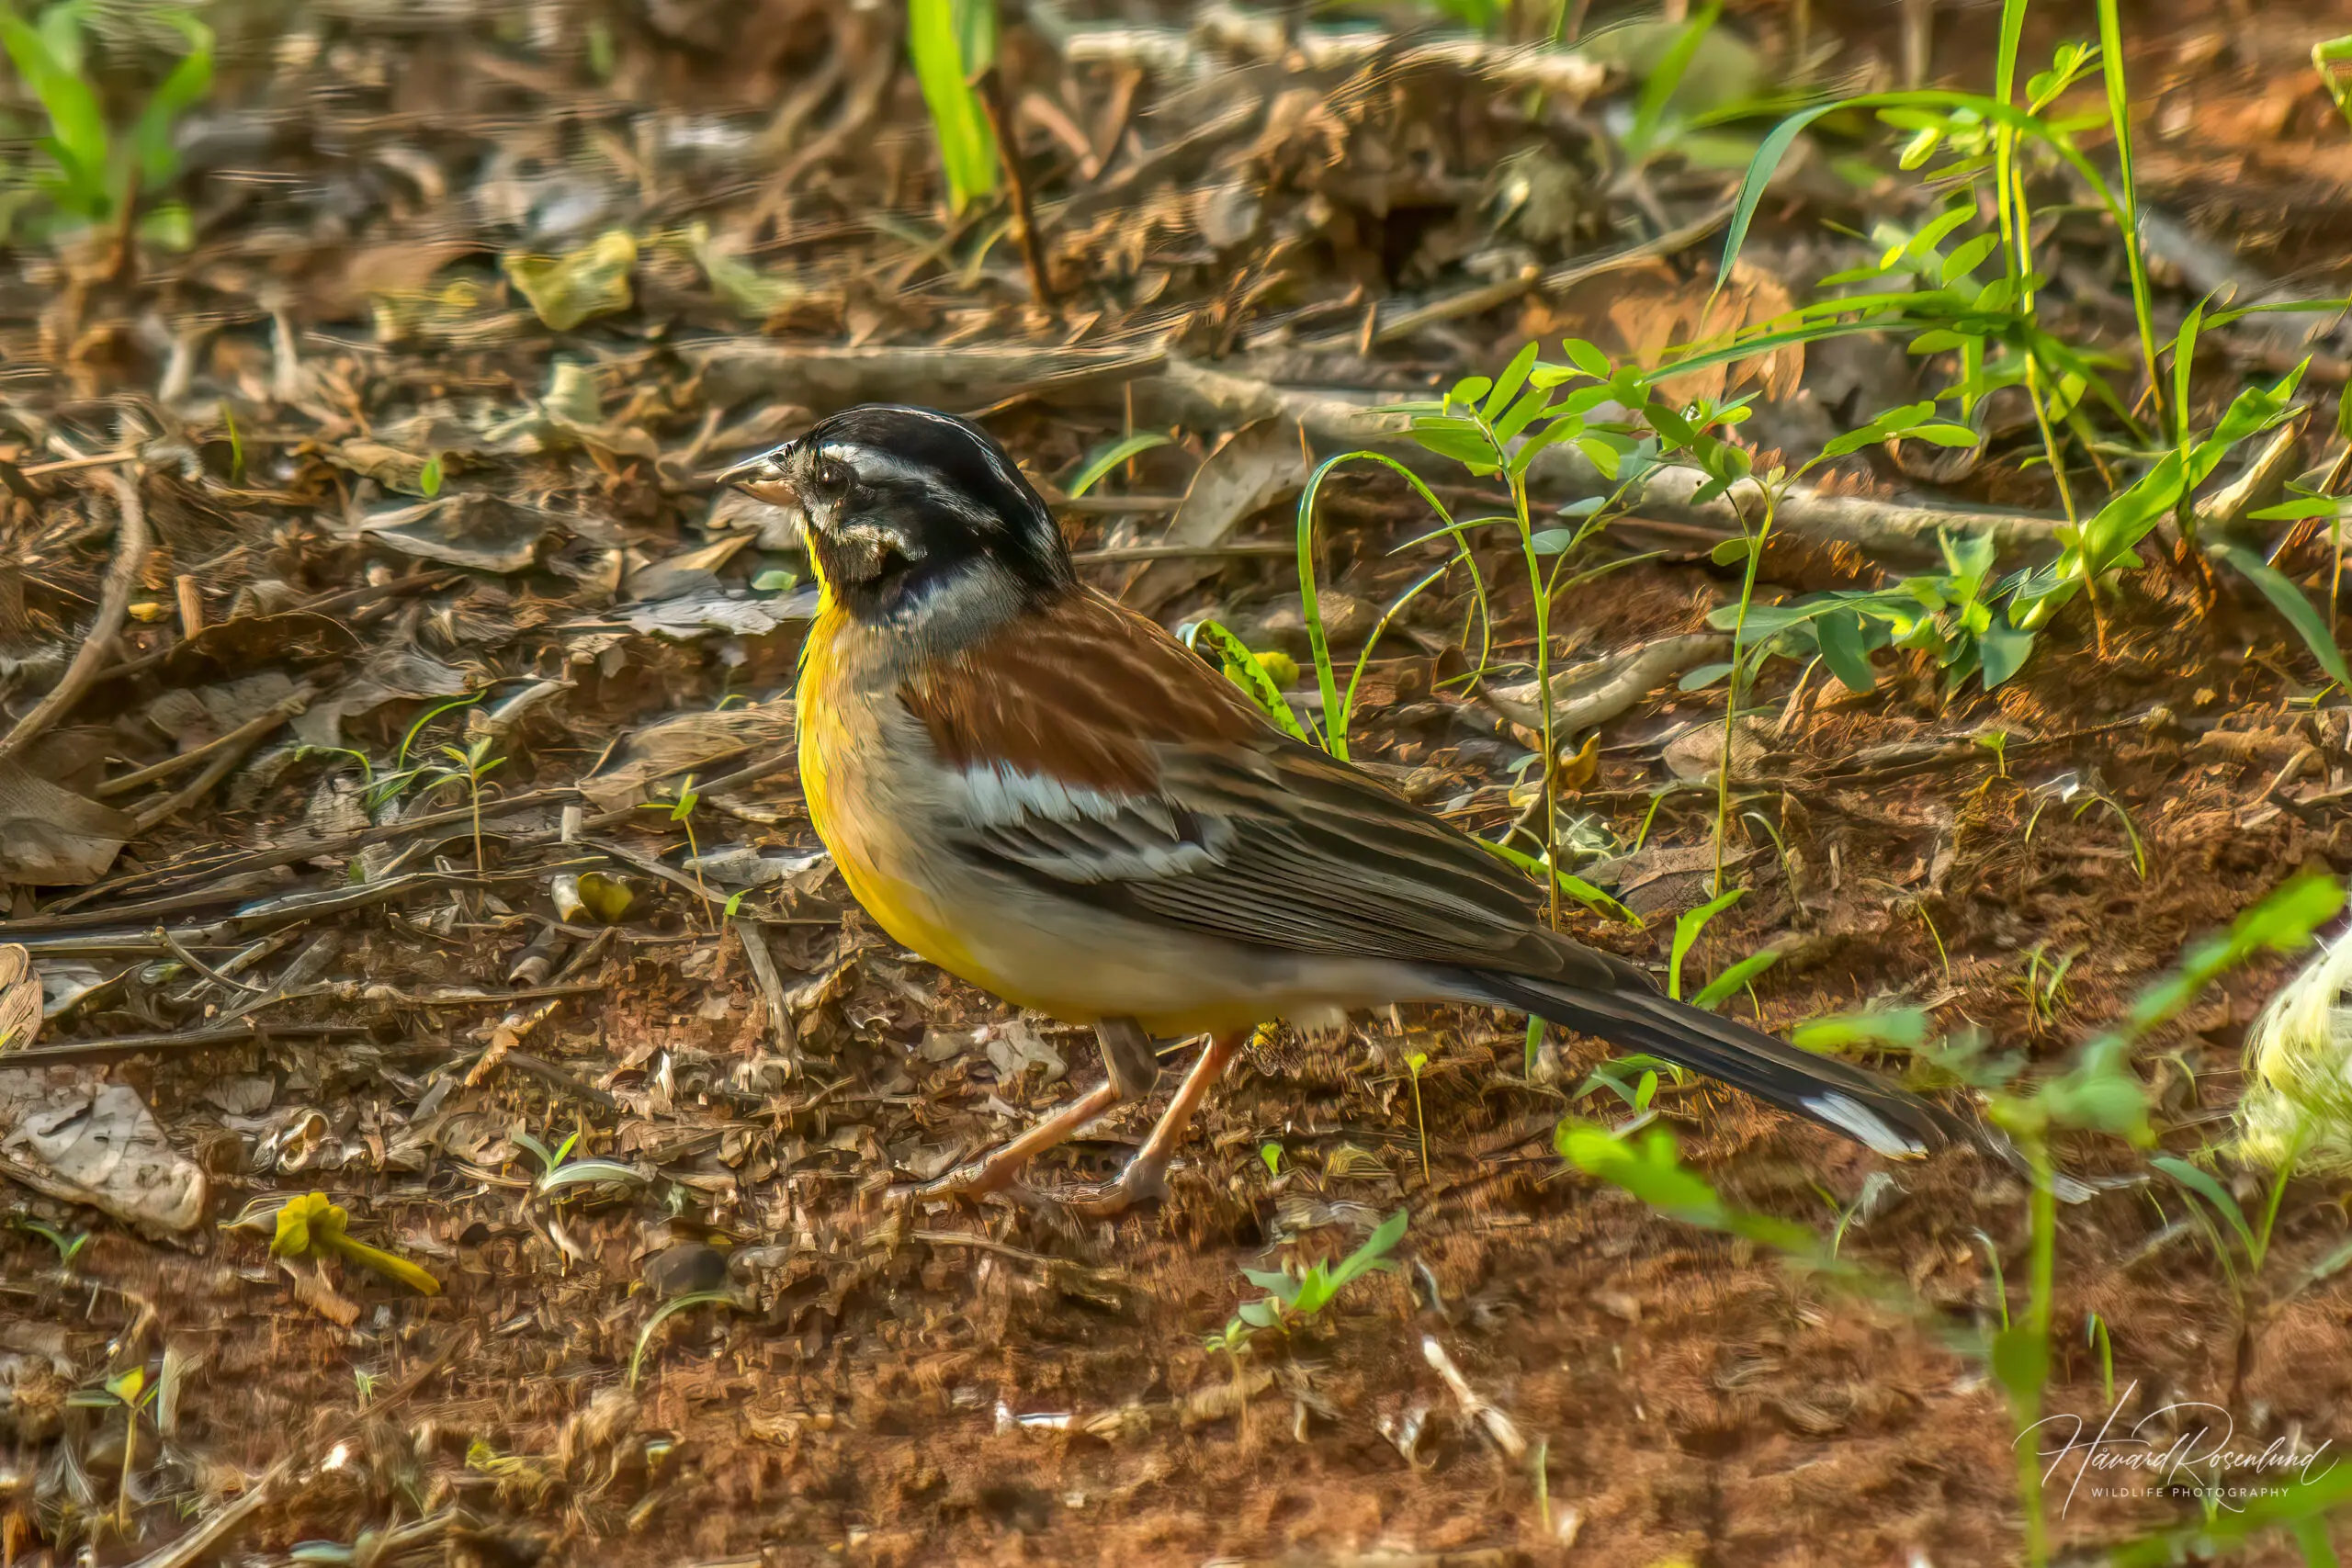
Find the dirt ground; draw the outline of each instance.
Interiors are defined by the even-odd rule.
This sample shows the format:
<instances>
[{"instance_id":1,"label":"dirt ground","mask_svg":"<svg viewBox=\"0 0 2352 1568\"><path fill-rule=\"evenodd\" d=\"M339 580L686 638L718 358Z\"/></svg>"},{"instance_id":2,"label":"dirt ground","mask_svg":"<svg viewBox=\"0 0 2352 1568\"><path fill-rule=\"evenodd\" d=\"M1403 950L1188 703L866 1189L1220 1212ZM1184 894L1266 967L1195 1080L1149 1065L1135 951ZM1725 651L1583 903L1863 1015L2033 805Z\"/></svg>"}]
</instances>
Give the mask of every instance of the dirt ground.
<instances>
[{"instance_id":1,"label":"dirt ground","mask_svg":"<svg viewBox=\"0 0 2352 1568\"><path fill-rule=\"evenodd\" d=\"M1658 1120L1729 1200L1818 1228L1917 1295L1929 1322L1896 1316L1575 1173L1552 1145L1563 1114L1622 1121L1597 1042L1554 1033L1529 1071L1518 1019L1409 1005L1328 1041L1264 1034L1207 1103L1159 1208L1085 1223L1051 1193L1114 1170L1152 1112L1122 1108L1004 1199L909 1205L890 1190L1006 1138L1101 1072L1091 1034L1014 1014L883 938L821 859L793 776L791 670L808 610L790 538L709 476L835 405L888 397L977 414L1045 484L1132 428L1170 434L1061 513L1089 577L1175 626L1208 615L1302 655L1292 539L1301 400L1419 390L1571 333L1619 354L1681 341L1712 307L1713 233L1370 341L1400 310L1646 241L1719 209L1738 171L1671 159L1630 182L1607 172L1640 80L1615 60L1577 102L1452 66L1331 63L1196 33L1192 64L1009 25L1002 65L1057 299L1041 305L999 203L950 226L896 6L452 3L218 6L219 83L182 127L193 245L18 234L0 287L0 701L21 721L98 612L130 527L108 475L134 476L149 534L120 642L66 719L0 773L0 942L28 948L54 1014L0 1074L0 1106L127 1085L205 1201L195 1224L148 1223L1 1184L0 1563L1066 1563L1954 1565L2018 1561L2022 1529L2010 1415L1981 1362L1954 1347L2022 1299L2026 1186L1969 1150L1899 1167L1699 1079L1659 1089ZM1912 1005L2048 1065L2118 1015L2145 981L2300 867L2351 872L2352 708L2265 604L2152 569L2091 619L2064 615L1996 694L1897 654L1867 695L1769 664L1728 847L1745 897L1705 929L1692 971L1781 952L1734 1009L1774 1029L1871 1005ZM2293 1182L2261 1278L2233 1280L2172 1189L2123 1184L2061 1213L2052 1413L2219 1406L2241 1447L2352 1441L2352 1271L2292 1287L2348 1239L2343 1182ZM2352 137L2309 64L2336 6L2127 6L2143 200L2253 277L2311 297L2352 286ZM1655 965L1713 867L1713 788L1657 795L1724 696L1666 681L1606 728L1567 813L1601 850L1588 869L1645 923L1573 914L1580 937ZM1360 757L1465 829L1499 835L1529 737L1459 686L1471 583L1458 565L1378 648L1352 730ZM1625 563L1559 601L1571 659L1695 632L1740 589L1700 523L1661 511L1611 529ZM2227 1131L2245 1029L2288 967L2266 958L2233 975L2139 1051L2166 1149L2192 1153ZM1875 216L1919 209L1912 186L1828 178L1821 157L1773 188L1747 255L1756 320L1863 251ZM1327 488L1323 569L1344 646L1449 550L1408 488L1365 470ZM1903 6L1731 5L1727 71L1784 72L1801 10L1820 81L1899 81ZM1899 400L1916 375L1900 344L1857 339L1787 364L1756 439L1792 450ZM1236 1359L1203 1346L1257 1292L1241 1270L1341 1255L1403 1208L1398 1263ZM350 1262L273 1258L268 1207L316 1190L442 1287L427 1298ZM2059 1469L2049 1495L2061 1555L2083 1562L2196 1509ZM2053 284L2052 319L2132 362L2118 254L2086 241ZM1794 532L1765 556L1766 595L1878 581L1917 565ZM1985 86L1997 6L1939 7L1930 75ZM1942 501L2047 513L2052 486L2012 441ZM1479 547L1503 660L1528 657L1531 598L1505 545ZM2202 360L2216 402L2288 353L2253 317ZM480 739L493 771L370 800L362 785ZM533 1152L572 1136L618 1169L548 1192ZM2313 342L2314 463L2352 349ZM130 1455L107 1377L166 1378ZM555 255L580 321L554 327L523 254ZM107 12L109 60L155 50L152 6ZM2090 6L2036 8L2027 58L2090 29ZM1928 488L1865 455L1832 488L1874 498ZM2209 288L2184 251L2157 277L2167 323ZM1192 8L1095 6L1062 19L1182 22ZM2142 1156L2084 1139L2072 1168L2126 1175ZM2324 540L2281 558L2324 598ZM24 806L27 776L88 809ZM1549 197L1496 204L1510 169ZM2302 1561L2279 1536L2239 1560Z\"/></svg>"}]
</instances>

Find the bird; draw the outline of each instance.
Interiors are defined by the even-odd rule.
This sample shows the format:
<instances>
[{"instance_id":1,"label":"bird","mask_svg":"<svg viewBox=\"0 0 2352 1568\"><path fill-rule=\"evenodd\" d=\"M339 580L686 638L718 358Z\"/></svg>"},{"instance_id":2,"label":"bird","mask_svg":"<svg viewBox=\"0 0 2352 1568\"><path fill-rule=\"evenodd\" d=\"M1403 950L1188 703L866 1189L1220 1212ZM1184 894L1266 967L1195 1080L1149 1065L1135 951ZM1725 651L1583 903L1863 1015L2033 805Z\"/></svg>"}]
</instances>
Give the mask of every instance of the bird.
<instances>
[{"instance_id":1,"label":"bird","mask_svg":"<svg viewBox=\"0 0 2352 1568\"><path fill-rule=\"evenodd\" d=\"M1072 1205L1104 1215L1166 1194L1167 1169L1195 1111L1253 1030L1278 1020L1312 1032L1341 1025L1350 1011L1412 1000L1506 1009L1704 1074L1893 1157L1914 1157L1970 1136L1964 1119L1869 1070L1798 1049L1764 1032L1666 997L1640 965L1554 931L1527 876L1470 835L1274 724L1229 677L1153 620L1081 581L1049 507L997 439L971 422L924 407L874 402L844 409L718 476L757 499L798 512L820 593L797 674L797 765L810 819L851 893L889 937L936 966L1016 1006L1096 1029L1105 1080L1006 1144L910 1190L922 1196L976 1195L1012 1185L1026 1164L1121 1102L1149 1095L1159 1073L1155 1041L1207 1038L1147 1138L1113 1179L1072 1197Z\"/></svg>"}]
</instances>

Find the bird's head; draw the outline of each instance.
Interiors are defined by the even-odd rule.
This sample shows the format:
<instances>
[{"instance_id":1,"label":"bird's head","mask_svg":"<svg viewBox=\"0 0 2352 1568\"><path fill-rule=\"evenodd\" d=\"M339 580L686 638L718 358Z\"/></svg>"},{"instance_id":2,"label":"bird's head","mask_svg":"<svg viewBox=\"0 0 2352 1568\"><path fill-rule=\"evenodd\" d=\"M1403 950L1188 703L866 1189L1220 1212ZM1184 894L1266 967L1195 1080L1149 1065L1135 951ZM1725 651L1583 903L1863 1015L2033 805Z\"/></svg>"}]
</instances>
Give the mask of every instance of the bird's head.
<instances>
[{"instance_id":1,"label":"bird's head","mask_svg":"<svg viewBox=\"0 0 2352 1568\"><path fill-rule=\"evenodd\" d=\"M860 620L911 626L951 603L1017 605L1067 589L1075 581L1067 547L1044 501L993 437L966 420L914 406L867 403L830 415L799 438L729 468L722 478L757 498L800 510L813 561L829 596Z\"/></svg>"}]
</instances>

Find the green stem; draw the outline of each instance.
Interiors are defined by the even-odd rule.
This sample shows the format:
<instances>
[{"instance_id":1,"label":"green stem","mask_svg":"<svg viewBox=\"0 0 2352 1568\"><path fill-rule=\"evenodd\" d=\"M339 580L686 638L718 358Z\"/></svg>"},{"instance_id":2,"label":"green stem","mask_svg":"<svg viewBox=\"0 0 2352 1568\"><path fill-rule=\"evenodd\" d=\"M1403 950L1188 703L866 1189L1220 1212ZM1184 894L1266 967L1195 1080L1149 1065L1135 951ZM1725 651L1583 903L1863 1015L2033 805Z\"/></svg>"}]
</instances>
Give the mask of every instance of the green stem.
<instances>
[{"instance_id":1,"label":"green stem","mask_svg":"<svg viewBox=\"0 0 2352 1568\"><path fill-rule=\"evenodd\" d=\"M2053 1169L2047 1146L2040 1135L2021 1141L2030 1168L2029 1290L2026 1326L2047 1357L2053 1310L2056 1203ZM2021 1440L2040 1421L2042 1389L2040 1384L2015 1393L2022 1498L2026 1517L2027 1561L2037 1568L2050 1561L2048 1528L2034 1444Z\"/></svg>"},{"instance_id":2,"label":"green stem","mask_svg":"<svg viewBox=\"0 0 2352 1568\"><path fill-rule=\"evenodd\" d=\"M2120 167L2120 200L2124 217L2124 246L2152 402L2159 420L2163 410L2162 384L2158 372L2151 291L2140 234L2132 136L2128 113L2128 99L2117 0L2098 0L2098 12L2103 70Z\"/></svg>"},{"instance_id":3,"label":"green stem","mask_svg":"<svg viewBox=\"0 0 2352 1568\"><path fill-rule=\"evenodd\" d=\"M1724 838L1727 824L1746 623L1752 602L1762 554L1775 521L1777 496L1772 487L1763 487L1765 509L1761 525L1750 542L1737 614L1735 622L1722 754L1718 770L1718 809L1714 830L1713 895L1724 894Z\"/></svg>"},{"instance_id":4,"label":"green stem","mask_svg":"<svg viewBox=\"0 0 2352 1568\"><path fill-rule=\"evenodd\" d=\"M1540 709L1544 860L1548 874L1550 919L1554 931L1561 927L1563 916L1558 877L1556 775L1557 765L1553 696L1550 684L1551 653L1549 638L1550 605L1544 571L1535 549L1525 475L1521 472L1510 476L1510 491L1532 593L1534 602L1536 691Z\"/></svg>"}]
</instances>

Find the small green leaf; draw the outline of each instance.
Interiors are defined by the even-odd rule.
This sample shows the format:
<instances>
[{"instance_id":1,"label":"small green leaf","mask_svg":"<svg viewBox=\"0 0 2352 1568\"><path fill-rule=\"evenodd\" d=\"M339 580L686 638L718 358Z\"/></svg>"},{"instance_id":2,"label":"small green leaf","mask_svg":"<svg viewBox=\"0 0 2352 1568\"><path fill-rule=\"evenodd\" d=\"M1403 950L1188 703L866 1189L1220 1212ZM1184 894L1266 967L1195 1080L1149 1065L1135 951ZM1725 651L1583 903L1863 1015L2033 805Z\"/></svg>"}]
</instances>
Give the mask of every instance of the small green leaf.
<instances>
[{"instance_id":1,"label":"small green leaf","mask_svg":"<svg viewBox=\"0 0 2352 1568\"><path fill-rule=\"evenodd\" d=\"M1729 675L1735 667L1729 662L1719 661L1702 664L1689 671L1678 680L1678 689L1684 692L1697 691L1711 685Z\"/></svg>"},{"instance_id":2,"label":"small green leaf","mask_svg":"<svg viewBox=\"0 0 2352 1568\"><path fill-rule=\"evenodd\" d=\"M1563 342L1563 351L1575 367L1589 376L1605 380L1612 374L1612 367L1607 355L1588 341L1570 337Z\"/></svg>"},{"instance_id":3,"label":"small green leaf","mask_svg":"<svg viewBox=\"0 0 2352 1568\"><path fill-rule=\"evenodd\" d=\"M1486 396L1481 412L1487 422L1493 423L1524 386L1536 359L1539 346L1531 341L1520 349Z\"/></svg>"},{"instance_id":4,"label":"small green leaf","mask_svg":"<svg viewBox=\"0 0 2352 1568\"><path fill-rule=\"evenodd\" d=\"M1778 949L1765 948L1735 963L1705 986L1693 999L1693 1006L1711 1010L1726 998L1737 993L1778 961L1780 954Z\"/></svg>"},{"instance_id":5,"label":"small green leaf","mask_svg":"<svg viewBox=\"0 0 2352 1568\"><path fill-rule=\"evenodd\" d=\"M1671 948L1668 995L1673 999L1681 1000L1681 967L1687 953L1713 918L1744 897L1745 890L1736 888L1718 895L1707 903L1685 913L1677 919Z\"/></svg>"},{"instance_id":6,"label":"small green leaf","mask_svg":"<svg viewBox=\"0 0 2352 1568\"><path fill-rule=\"evenodd\" d=\"M1980 660L1982 683L1987 691L1997 688L2015 674L2030 655L2036 634L2030 631L2018 629L2001 622L1995 622L1978 634L1976 640Z\"/></svg>"},{"instance_id":7,"label":"small green leaf","mask_svg":"<svg viewBox=\"0 0 2352 1568\"><path fill-rule=\"evenodd\" d=\"M444 472L441 456L436 452L428 457L419 472L418 484L422 494L428 498L437 496L443 485Z\"/></svg>"},{"instance_id":8,"label":"small green leaf","mask_svg":"<svg viewBox=\"0 0 2352 1568\"><path fill-rule=\"evenodd\" d=\"M1849 609L1827 612L1815 621L1819 649L1832 674L1850 691L1865 694L1872 690L1875 682L1860 617Z\"/></svg>"}]
</instances>

